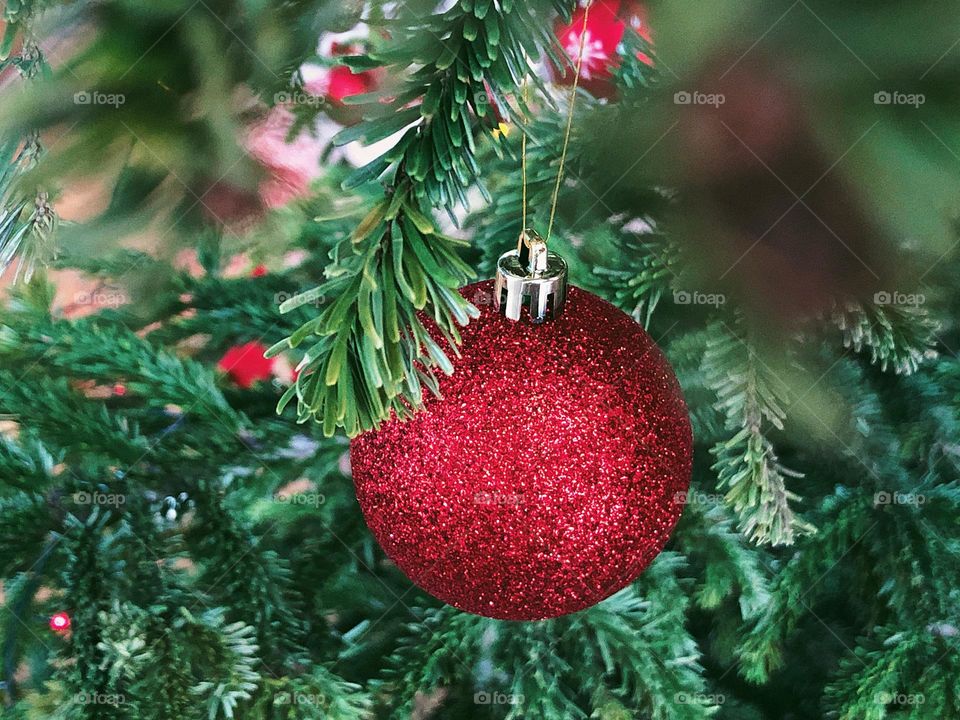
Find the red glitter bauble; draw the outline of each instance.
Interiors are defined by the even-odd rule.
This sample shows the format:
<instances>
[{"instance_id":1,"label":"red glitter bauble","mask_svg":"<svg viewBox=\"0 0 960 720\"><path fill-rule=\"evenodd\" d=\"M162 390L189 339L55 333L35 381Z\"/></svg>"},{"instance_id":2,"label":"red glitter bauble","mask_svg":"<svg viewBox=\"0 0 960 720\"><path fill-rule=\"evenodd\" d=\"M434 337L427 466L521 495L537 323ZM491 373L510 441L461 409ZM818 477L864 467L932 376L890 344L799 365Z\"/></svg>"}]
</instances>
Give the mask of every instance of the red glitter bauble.
<instances>
[{"instance_id":1,"label":"red glitter bauble","mask_svg":"<svg viewBox=\"0 0 960 720\"><path fill-rule=\"evenodd\" d=\"M461 356L454 360L455 373L440 380L441 398L427 396L424 409L405 423L394 419L352 441L351 459L358 500L371 530L387 554L414 583L441 600L472 613L500 619L533 620L555 617L589 607L632 582L663 548L681 512L691 473L692 435L687 410L672 369L649 335L625 313L590 293L571 287L562 315L542 325L506 320L491 308L491 281L466 287L462 293L481 308L481 316L463 329Z\"/></svg>"}]
</instances>

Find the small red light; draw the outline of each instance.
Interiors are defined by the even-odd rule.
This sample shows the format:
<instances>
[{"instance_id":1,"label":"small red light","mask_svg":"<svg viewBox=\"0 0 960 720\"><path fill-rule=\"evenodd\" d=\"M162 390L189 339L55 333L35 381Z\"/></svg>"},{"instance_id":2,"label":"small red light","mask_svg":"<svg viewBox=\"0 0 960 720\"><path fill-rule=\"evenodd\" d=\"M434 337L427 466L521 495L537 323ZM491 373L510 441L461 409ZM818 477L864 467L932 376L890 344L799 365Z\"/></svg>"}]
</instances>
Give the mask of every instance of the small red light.
<instances>
[{"instance_id":1,"label":"small red light","mask_svg":"<svg viewBox=\"0 0 960 720\"><path fill-rule=\"evenodd\" d=\"M71 625L71 617L65 612L58 612L51 616L49 620L49 624L51 629L56 632L63 632L69 629Z\"/></svg>"}]
</instances>

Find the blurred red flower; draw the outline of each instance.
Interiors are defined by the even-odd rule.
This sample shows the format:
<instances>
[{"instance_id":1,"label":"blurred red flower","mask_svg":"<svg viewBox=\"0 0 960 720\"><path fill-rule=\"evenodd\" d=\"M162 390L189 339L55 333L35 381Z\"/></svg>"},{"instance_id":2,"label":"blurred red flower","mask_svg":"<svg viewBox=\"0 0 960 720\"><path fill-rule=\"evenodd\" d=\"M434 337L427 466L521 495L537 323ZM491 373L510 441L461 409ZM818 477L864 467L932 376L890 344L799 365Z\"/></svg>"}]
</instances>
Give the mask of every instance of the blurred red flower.
<instances>
[{"instance_id":1,"label":"blurred red flower","mask_svg":"<svg viewBox=\"0 0 960 720\"><path fill-rule=\"evenodd\" d=\"M328 101L327 114L338 122L344 125L353 125L362 119L361 109L342 103L345 98L375 91L381 86L384 74L382 69L355 71L345 65L337 65L330 67L308 65L301 68L304 78L304 90L311 95L324 98ZM327 55L331 58L362 53L364 49L355 44L333 42Z\"/></svg>"},{"instance_id":2,"label":"blurred red flower","mask_svg":"<svg viewBox=\"0 0 960 720\"><path fill-rule=\"evenodd\" d=\"M229 348L219 361L217 367L228 374L237 385L243 388L249 388L255 383L272 377L275 360L274 358L265 358L264 354L268 348L260 342L254 341Z\"/></svg>"},{"instance_id":3,"label":"blurred red flower","mask_svg":"<svg viewBox=\"0 0 960 720\"><path fill-rule=\"evenodd\" d=\"M269 176L261 182L259 192L262 200L267 207L274 208L282 207L294 199L307 196L311 182L320 174L320 159L326 142L316 137L307 129L301 130L294 138L288 138L296 116L286 107L281 105L271 108L262 120L253 126L246 139L246 146L249 152L268 171Z\"/></svg>"},{"instance_id":4,"label":"blurred red flower","mask_svg":"<svg viewBox=\"0 0 960 720\"><path fill-rule=\"evenodd\" d=\"M619 48L628 24L647 42L653 42L647 21L647 11L644 4L635 0L594 0L587 20L580 86L598 98L611 98L617 93L612 78L612 70L619 66L621 59ZM578 6L569 24L557 23L555 30L557 38L574 66L578 58L585 11L585 6ZM568 67L557 79L562 84L572 84L574 72ZM638 59L649 65L653 64L652 58L643 53L638 53Z\"/></svg>"}]
</instances>

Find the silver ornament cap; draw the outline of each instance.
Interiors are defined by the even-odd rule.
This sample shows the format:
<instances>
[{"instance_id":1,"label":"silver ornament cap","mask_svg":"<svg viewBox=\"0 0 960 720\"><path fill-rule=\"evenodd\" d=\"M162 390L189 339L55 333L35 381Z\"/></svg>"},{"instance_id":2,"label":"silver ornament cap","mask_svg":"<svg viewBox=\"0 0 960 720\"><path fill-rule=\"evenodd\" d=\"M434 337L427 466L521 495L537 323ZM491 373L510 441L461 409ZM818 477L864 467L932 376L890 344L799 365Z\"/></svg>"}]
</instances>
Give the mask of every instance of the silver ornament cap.
<instances>
[{"instance_id":1,"label":"silver ornament cap","mask_svg":"<svg viewBox=\"0 0 960 720\"><path fill-rule=\"evenodd\" d=\"M496 311L510 320L519 321L524 318L523 307L528 297L528 319L536 325L556 318L562 313L567 291L567 265L561 256L547 249L546 241L532 229L525 229L521 234L517 249L506 252L498 259L493 301Z\"/></svg>"}]
</instances>

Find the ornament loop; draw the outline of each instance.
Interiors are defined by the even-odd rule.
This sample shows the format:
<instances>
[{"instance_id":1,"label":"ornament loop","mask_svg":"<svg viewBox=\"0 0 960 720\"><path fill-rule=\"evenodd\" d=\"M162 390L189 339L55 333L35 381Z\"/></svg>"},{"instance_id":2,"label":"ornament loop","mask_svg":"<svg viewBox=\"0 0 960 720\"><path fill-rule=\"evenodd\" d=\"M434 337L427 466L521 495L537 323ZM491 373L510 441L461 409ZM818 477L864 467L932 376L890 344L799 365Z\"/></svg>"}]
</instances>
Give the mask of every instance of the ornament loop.
<instances>
[{"instance_id":1,"label":"ornament loop","mask_svg":"<svg viewBox=\"0 0 960 720\"><path fill-rule=\"evenodd\" d=\"M546 242L535 230L525 228L521 233L518 242L519 261L521 265L527 268L529 274L535 277L540 275L548 269L548 252Z\"/></svg>"},{"instance_id":2,"label":"ornament loop","mask_svg":"<svg viewBox=\"0 0 960 720\"><path fill-rule=\"evenodd\" d=\"M531 229L524 229L520 236L517 249L503 254L498 261L494 293L494 306L498 313L511 320L521 321L524 298L529 296L529 318L535 325L557 317L561 314L566 297L567 277L567 265L561 256L548 250L546 243L541 236Z\"/></svg>"}]
</instances>

